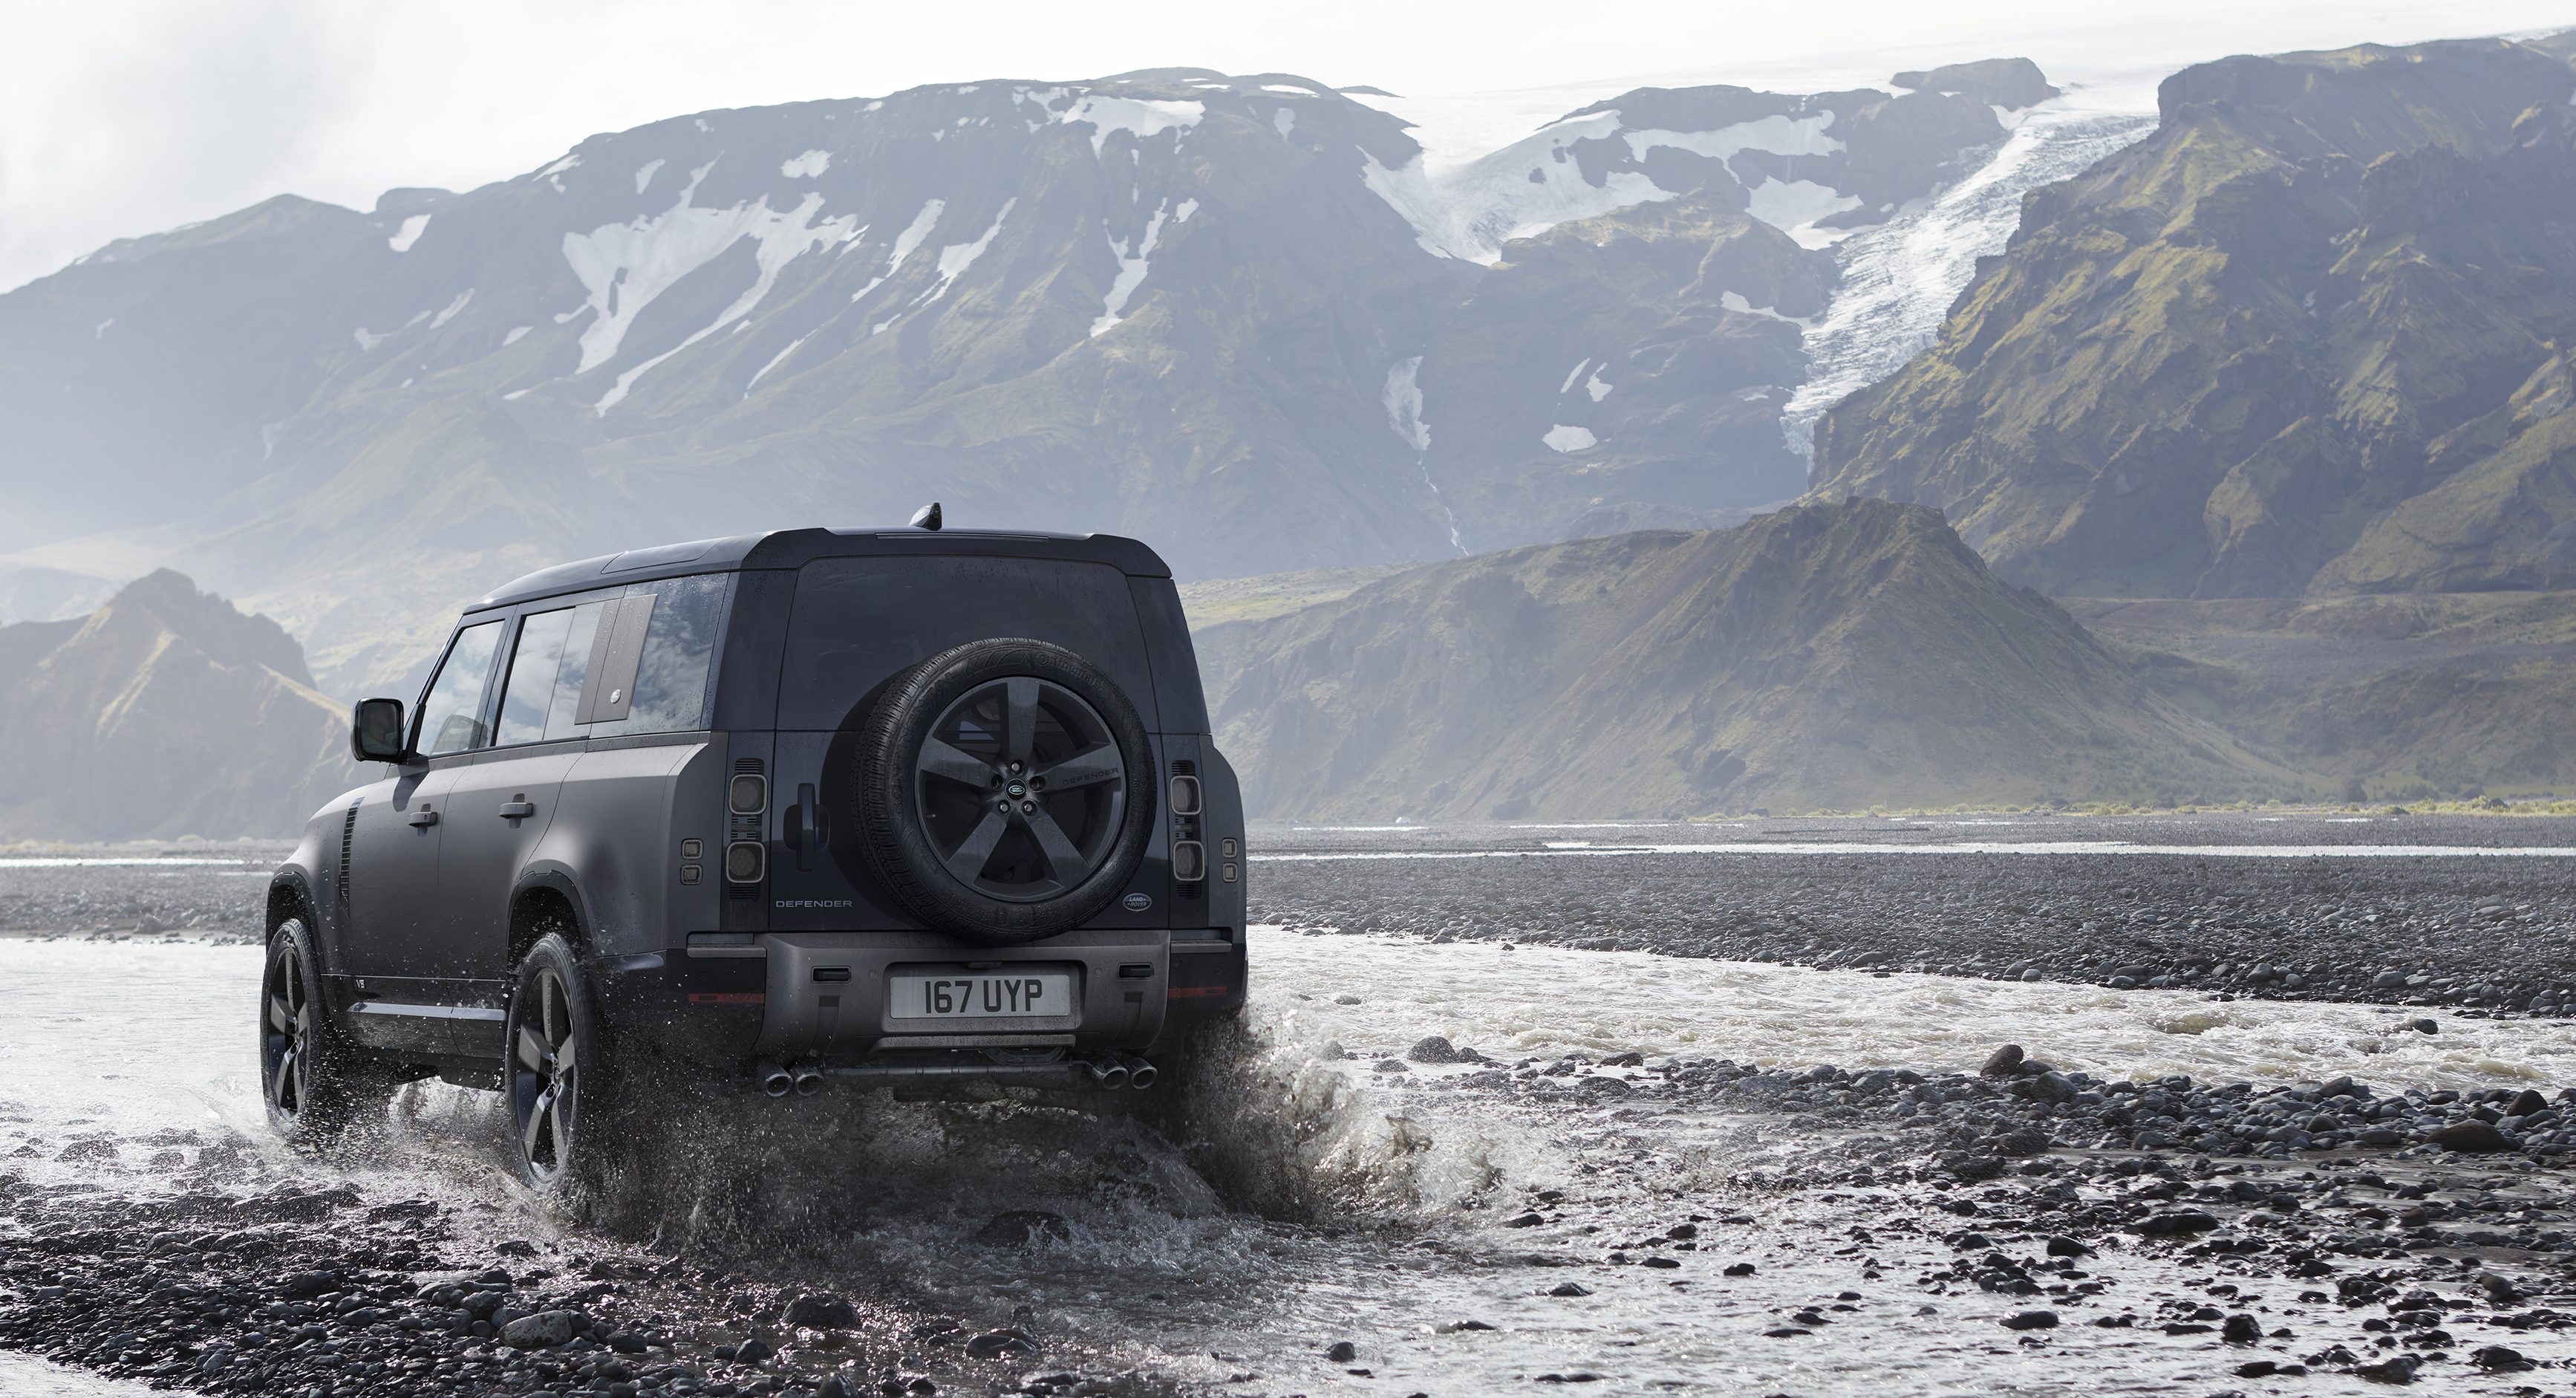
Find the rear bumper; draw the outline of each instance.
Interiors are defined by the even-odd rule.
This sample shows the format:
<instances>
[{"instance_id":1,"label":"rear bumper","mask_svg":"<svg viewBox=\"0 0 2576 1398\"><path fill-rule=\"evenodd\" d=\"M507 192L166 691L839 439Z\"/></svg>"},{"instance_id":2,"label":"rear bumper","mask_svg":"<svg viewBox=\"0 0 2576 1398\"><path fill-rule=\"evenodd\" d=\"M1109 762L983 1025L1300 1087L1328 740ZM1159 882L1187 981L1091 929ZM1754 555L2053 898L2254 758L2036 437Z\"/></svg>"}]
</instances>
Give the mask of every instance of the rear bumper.
<instances>
[{"instance_id":1,"label":"rear bumper","mask_svg":"<svg viewBox=\"0 0 2576 1398\"><path fill-rule=\"evenodd\" d=\"M1149 1053L1198 1022L1235 1013L1243 1004L1247 971L1244 946L1223 933L1117 930L1079 931L1027 946L987 947L926 933L781 933L721 941L704 936L659 955L626 958L600 969L602 1008L619 1031L634 1033L663 1052L729 1075L761 1058L849 1069L962 1050L1061 1049L1068 1054ZM1070 983L1070 1012L1040 1017L926 1021L890 1015L889 990L897 974L962 975L1018 972L1065 975Z\"/></svg>"}]
</instances>

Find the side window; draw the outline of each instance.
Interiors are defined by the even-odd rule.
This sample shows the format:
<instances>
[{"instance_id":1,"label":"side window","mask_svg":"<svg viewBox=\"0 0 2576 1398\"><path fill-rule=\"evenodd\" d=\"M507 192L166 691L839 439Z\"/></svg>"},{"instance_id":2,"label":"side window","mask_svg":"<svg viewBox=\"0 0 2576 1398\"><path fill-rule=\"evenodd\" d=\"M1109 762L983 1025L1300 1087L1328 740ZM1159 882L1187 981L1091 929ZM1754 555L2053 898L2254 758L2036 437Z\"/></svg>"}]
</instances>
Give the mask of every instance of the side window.
<instances>
[{"instance_id":1,"label":"side window","mask_svg":"<svg viewBox=\"0 0 2576 1398\"><path fill-rule=\"evenodd\" d=\"M587 701L596 720L588 731L597 736L694 730L705 723L712 657L723 617L731 574L712 574L634 584L616 604L615 638L600 650L599 681L607 686Z\"/></svg>"},{"instance_id":2,"label":"side window","mask_svg":"<svg viewBox=\"0 0 2576 1398\"><path fill-rule=\"evenodd\" d=\"M416 747L424 756L460 752L484 746L488 737L481 720L482 705L504 623L494 621L468 626L458 633L423 698L418 718Z\"/></svg>"},{"instance_id":3,"label":"side window","mask_svg":"<svg viewBox=\"0 0 2576 1398\"><path fill-rule=\"evenodd\" d=\"M508 674L498 720L496 744L505 746L581 736L576 716L605 601L532 614L523 619Z\"/></svg>"}]
</instances>

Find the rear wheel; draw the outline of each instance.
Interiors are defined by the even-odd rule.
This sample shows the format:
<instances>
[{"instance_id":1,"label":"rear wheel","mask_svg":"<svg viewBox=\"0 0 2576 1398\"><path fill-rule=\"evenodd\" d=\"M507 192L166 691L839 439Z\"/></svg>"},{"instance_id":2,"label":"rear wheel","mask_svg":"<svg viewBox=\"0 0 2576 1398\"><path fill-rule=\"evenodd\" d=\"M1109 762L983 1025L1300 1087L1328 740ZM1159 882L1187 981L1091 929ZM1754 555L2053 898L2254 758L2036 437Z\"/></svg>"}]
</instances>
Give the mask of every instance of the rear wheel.
<instances>
[{"instance_id":1,"label":"rear wheel","mask_svg":"<svg viewBox=\"0 0 2576 1398\"><path fill-rule=\"evenodd\" d=\"M396 1075L349 1042L329 1018L309 932L301 918L283 920L270 934L259 1008L259 1060L266 1115L272 1128L294 1145L310 1149L328 1146L371 1112L380 1114L396 1082Z\"/></svg>"},{"instance_id":2,"label":"rear wheel","mask_svg":"<svg viewBox=\"0 0 2576 1398\"><path fill-rule=\"evenodd\" d=\"M585 1203L606 1196L631 1168L631 1134L619 1124L620 1078L588 978L571 946L560 934L542 937L520 961L505 1018L505 1090L511 1109L511 1155L521 1180L533 1189L569 1202Z\"/></svg>"}]
</instances>

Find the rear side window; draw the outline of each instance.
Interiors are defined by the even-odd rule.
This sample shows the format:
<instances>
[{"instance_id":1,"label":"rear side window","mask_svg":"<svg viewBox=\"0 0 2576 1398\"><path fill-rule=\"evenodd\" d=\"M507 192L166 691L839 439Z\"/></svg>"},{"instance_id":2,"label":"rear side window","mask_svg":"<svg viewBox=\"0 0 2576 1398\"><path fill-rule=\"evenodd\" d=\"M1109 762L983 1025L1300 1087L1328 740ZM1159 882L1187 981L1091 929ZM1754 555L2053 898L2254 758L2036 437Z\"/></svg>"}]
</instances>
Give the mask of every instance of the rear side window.
<instances>
[{"instance_id":1,"label":"rear side window","mask_svg":"<svg viewBox=\"0 0 2576 1398\"><path fill-rule=\"evenodd\" d=\"M724 614L730 574L711 574L634 584L612 604L613 621L603 621L589 661L591 684L577 716L590 720L587 732L596 736L686 731L704 727L708 708L712 659Z\"/></svg>"},{"instance_id":2,"label":"rear side window","mask_svg":"<svg viewBox=\"0 0 2576 1398\"><path fill-rule=\"evenodd\" d=\"M482 705L504 623L496 620L467 627L458 633L421 701L416 749L426 756L462 752L485 746L488 736L482 721Z\"/></svg>"},{"instance_id":3,"label":"rear side window","mask_svg":"<svg viewBox=\"0 0 2576 1398\"><path fill-rule=\"evenodd\" d=\"M1035 559L916 557L820 560L802 568L786 643L777 726L785 730L827 731L839 728L859 701L895 673L966 641L1025 636L1062 646L1103 669L1155 727L1155 694L1136 611L1123 572L1103 564Z\"/></svg>"}]
</instances>

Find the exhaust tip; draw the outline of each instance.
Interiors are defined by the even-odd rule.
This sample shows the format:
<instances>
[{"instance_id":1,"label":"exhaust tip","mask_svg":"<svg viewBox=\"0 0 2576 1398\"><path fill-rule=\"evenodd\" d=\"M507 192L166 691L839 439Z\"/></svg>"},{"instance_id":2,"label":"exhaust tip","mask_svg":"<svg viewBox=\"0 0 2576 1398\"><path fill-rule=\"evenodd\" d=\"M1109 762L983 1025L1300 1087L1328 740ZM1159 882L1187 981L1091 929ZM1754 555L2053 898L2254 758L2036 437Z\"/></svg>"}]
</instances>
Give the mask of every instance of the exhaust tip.
<instances>
[{"instance_id":1,"label":"exhaust tip","mask_svg":"<svg viewBox=\"0 0 2576 1398\"><path fill-rule=\"evenodd\" d=\"M793 1078L782 1066L772 1061L763 1060L757 1067L756 1076L764 1093L771 1098L781 1098L788 1094L794 1084Z\"/></svg>"},{"instance_id":2,"label":"exhaust tip","mask_svg":"<svg viewBox=\"0 0 2576 1398\"><path fill-rule=\"evenodd\" d=\"M798 1097L809 1097L820 1091L826 1083L823 1074L811 1065L799 1065L793 1075L793 1088Z\"/></svg>"},{"instance_id":3,"label":"exhaust tip","mask_svg":"<svg viewBox=\"0 0 2576 1398\"><path fill-rule=\"evenodd\" d=\"M1127 1085L1130 1071L1122 1064L1113 1061L1105 1063L1095 1060L1088 1065L1096 1085L1106 1090L1116 1090Z\"/></svg>"},{"instance_id":4,"label":"exhaust tip","mask_svg":"<svg viewBox=\"0 0 2576 1398\"><path fill-rule=\"evenodd\" d=\"M1127 1071L1127 1087L1140 1090L1150 1088L1159 1079L1159 1069L1149 1061L1133 1055L1125 1055L1124 1060Z\"/></svg>"}]
</instances>

